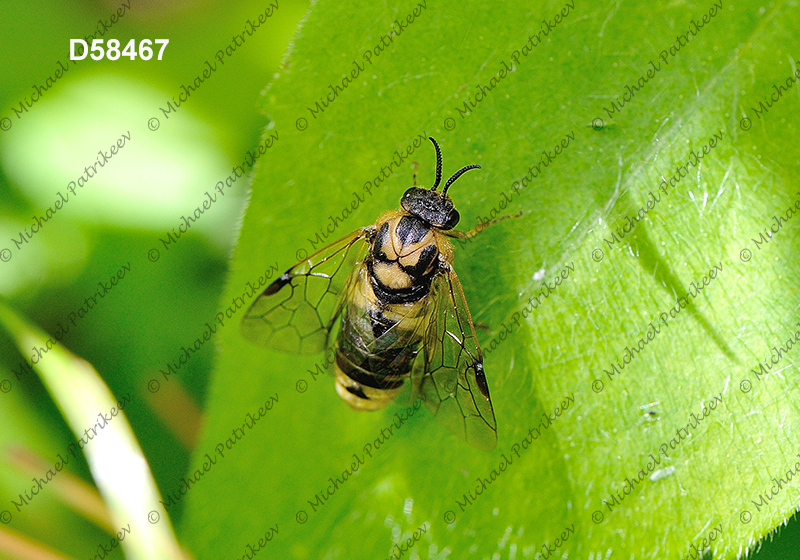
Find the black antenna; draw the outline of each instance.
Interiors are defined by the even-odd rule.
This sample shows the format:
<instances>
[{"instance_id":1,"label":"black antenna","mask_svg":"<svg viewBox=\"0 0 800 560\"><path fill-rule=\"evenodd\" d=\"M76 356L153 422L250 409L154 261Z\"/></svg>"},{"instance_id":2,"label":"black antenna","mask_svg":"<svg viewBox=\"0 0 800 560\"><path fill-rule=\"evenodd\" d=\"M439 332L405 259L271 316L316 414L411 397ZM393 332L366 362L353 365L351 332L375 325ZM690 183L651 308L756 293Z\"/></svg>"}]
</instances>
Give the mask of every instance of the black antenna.
<instances>
[{"instance_id":1,"label":"black antenna","mask_svg":"<svg viewBox=\"0 0 800 560\"><path fill-rule=\"evenodd\" d=\"M480 169L480 165L469 165L461 169L457 172L447 181L443 190L442 195L445 195L450 185L454 183L458 178L466 172L472 169Z\"/></svg>"},{"instance_id":2,"label":"black antenna","mask_svg":"<svg viewBox=\"0 0 800 560\"><path fill-rule=\"evenodd\" d=\"M439 146L435 140L431 137L429 137L435 148L437 160L436 173L436 179L431 191L436 191L437 188L441 180L442 172L442 158Z\"/></svg>"}]
</instances>

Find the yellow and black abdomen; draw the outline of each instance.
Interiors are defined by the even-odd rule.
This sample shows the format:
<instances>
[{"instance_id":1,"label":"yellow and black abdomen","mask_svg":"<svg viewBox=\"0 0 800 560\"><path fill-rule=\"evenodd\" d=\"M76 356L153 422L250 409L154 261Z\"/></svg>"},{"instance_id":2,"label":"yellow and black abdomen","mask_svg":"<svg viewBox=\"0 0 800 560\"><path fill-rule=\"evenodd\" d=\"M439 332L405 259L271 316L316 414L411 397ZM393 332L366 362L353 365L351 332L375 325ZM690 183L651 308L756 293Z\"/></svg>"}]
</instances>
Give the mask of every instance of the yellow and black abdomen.
<instances>
[{"instance_id":1,"label":"yellow and black abdomen","mask_svg":"<svg viewBox=\"0 0 800 560\"><path fill-rule=\"evenodd\" d=\"M338 336L336 355L336 388L340 396L352 407L361 410L375 410L386 406L402 389L411 371L413 363L420 349L424 327L423 323L428 311L431 282L440 271L439 249L436 235L429 225L417 218L404 212L392 212L379 220L377 234L364 261L356 274L354 292L343 310L341 329Z\"/></svg>"}]
</instances>

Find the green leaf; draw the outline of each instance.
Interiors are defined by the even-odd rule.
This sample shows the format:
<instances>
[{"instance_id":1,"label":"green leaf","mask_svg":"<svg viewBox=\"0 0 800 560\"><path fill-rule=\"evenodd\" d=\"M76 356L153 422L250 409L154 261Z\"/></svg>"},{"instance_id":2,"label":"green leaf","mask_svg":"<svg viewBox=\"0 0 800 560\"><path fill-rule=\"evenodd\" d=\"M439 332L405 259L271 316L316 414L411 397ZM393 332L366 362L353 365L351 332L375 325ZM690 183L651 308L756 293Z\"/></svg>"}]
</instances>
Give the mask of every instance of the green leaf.
<instances>
[{"instance_id":1,"label":"green leaf","mask_svg":"<svg viewBox=\"0 0 800 560\"><path fill-rule=\"evenodd\" d=\"M773 478L796 477L800 439L790 427L799 420L794 374L798 358L797 245L798 87L794 82L800 16L792 4L684 4L555 2L374 4L359 7L322 1L312 8L287 57L286 70L266 91L265 106L280 139L263 155L221 310L221 354L203 438L195 453L195 468L220 451L214 466L195 477L182 531L200 558L262 549L279 558L379 558L402 552L393 545L411 540L420 558L559 557L678 558L710 546L715 558L734 558L793 515L797 490L794 480L773 489ZM442 144L445 177L467 164L481 164L450 189L466 230L491 217L522 210L523 217L497 224L457 249L455 264L479 331L500 436L495 453L474 451L426 413L413 414L369 458L364 452L404 411L396 405L372 414L352 412L336 395L331 377L312 374L323 356L294 356L256 348L242 339L238 325L261 275L286 269L326 237L331 241L393 209L412 180L412 162L418 162L422 186L433 181L434 157L426 135ZM779 83L780 97L766 110L758 105ZM783 219L772 238L758 236ZM343 476L360 457L357 473Z\"/></svg>"}]
</instances>

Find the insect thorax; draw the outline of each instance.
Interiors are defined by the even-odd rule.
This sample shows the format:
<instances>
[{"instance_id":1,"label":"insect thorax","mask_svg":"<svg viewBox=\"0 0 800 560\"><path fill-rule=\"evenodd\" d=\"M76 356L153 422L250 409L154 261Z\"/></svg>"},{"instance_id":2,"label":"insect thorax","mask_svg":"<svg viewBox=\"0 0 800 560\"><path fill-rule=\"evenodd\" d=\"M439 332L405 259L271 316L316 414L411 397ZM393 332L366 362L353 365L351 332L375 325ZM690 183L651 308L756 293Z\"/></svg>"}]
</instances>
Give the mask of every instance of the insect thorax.
<instances>
[{"instance_id":1,"label":"insect thorax","mask_svg":"<svg viewBox=\"0 0 800 560\"><path fill-rule=\"evenodd\" d=\"M409 303L427 295L432 278L438 270L439 263L438 259L439 251L436 236L430 225L416 217L408 214L394 215L379 225L367 262L373 281L373 288L379 301L386 304Z\"/></svg>"}]
</instances>

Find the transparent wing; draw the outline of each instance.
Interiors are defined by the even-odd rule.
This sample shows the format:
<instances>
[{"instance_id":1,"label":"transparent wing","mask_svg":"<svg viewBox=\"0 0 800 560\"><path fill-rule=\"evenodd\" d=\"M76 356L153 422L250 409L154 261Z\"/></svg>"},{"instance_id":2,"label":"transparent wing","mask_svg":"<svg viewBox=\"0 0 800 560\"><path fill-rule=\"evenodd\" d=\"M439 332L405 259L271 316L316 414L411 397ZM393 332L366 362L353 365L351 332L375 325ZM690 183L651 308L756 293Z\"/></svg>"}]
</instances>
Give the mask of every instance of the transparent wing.
<instances>
[{"instance_id":1,"label":"transparent wing","mask_svg":"<svg viewBox=\"0 0 800 560\"><path fill-rule=\"evenodd\" d=\"M366 367L369 371L381 371L380 383L382 388L397 387L401 382L406 386L394 399L398 405L407 406L417 397L419 382L416 385L403 383L410 378L409 373L421 362L423 339L429 313L429 305L425 304L430 298L418 304L402 307L393 307L391 319L397 321L380 336L365 343L366 351L376 357L374 361L368 358ZM361 320L363 325L374 324L374 318L362 309L358 309L356 305L351 305L349 312L350 323ZM372 308L372 312L381 310L377 308ZM351 301L356 302L358 296ZM412 374L411 379L415 379Z\"/></svg>"},{"instance_id":2,"label":"transparent wing","mask_svg":"<svg viewBox=\"0 0 800 560\"><path fill-rule=\"evenodd\" d=\"M490 451L495 448L497 439L496 422L483 369L482 356L462 287L455 272L451 269L436 278L432 287L433 304L424 335L424 369L419 390L428 407L437 418L454 433L479 449Z\"/></svg>"},{"instance_id":3,"label":"transparent wing","mask_svg":"<svg viewBox=\"0 0 800 560\"><path fill-rule=\"evenodd\" d=\"M394 399L400 405L411 403L412 394L408 390L410 386L405 383L421 352L422 340L428 316L425 300L409 305L386 306L369 304L376 297L369 291L368 270L366 266L356 268L350 282L352 286L341 311L347 315L347 321L336 321L329 334L329 342L338 341L339 349L359 368L371 374L371 381L378 384L370 386L380 389L395 389L401 386L406 386Z\"/></svg>"},{"instance_id":4,"label":"transparent wing","mask_svg":"<svg viewBox=\"0 0 800 560\"><path fill-rule=\"evenodd\" d=\"M371 230L367 228L361 228L323 248L290 268L265 289L255 300L243 317L241 331L244 337L256 344L278 350L300 354L313 354L321 351L326 347L329 331L340 313L348 294L352 289L357 275L351 273L364 251L366 243L359 243Z\"/></svg>"}]
</instances>

